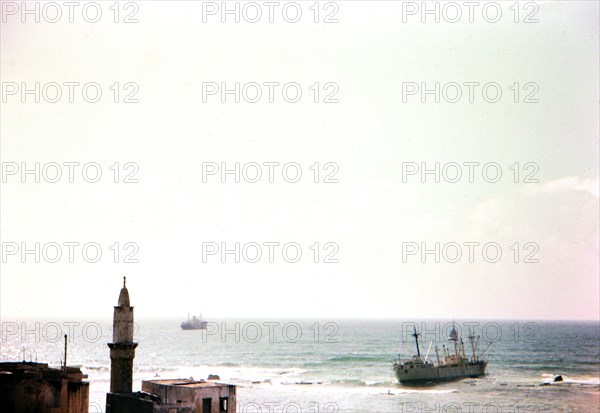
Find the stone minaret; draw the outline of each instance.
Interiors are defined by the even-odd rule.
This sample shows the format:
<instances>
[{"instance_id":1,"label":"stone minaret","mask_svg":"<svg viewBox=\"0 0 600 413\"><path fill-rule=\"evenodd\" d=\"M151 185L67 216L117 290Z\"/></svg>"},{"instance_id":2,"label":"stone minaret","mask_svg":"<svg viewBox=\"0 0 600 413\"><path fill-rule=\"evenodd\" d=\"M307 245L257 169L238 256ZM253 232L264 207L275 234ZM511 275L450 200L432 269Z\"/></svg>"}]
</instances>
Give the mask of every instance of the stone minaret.
<instances>
[{"instance_id":1,"label":"stone minaret","mask_svg":"<svg viewBox=\"0 0 600 413\"><path fill-rule=\"evenodd\" d=\"M133 314L133 307L130 306L130 301L128 291L126 287L126 279L124 276L124 283L119 296L118 305L114 307L113 330L113 342L108 344L110 349L111 367L111 372L110 393L132 393L133 362L135 355L135 349L139 343L133 342L133 333L134 329Z\"/></svg>"}]
</instances>

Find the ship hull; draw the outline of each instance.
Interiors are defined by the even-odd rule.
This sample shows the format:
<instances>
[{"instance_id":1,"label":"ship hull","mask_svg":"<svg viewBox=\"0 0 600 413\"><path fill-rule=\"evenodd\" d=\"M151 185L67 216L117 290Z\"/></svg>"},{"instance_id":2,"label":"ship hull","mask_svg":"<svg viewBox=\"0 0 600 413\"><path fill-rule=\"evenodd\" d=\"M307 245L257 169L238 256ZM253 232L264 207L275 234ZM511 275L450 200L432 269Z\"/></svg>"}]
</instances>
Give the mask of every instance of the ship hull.
<instances>
[{"instance_id":1,"label":"ship hull","mask_svg":"<svg viewBox=\"0 0 600 413\"><path fill-rule=\"evenodd\" d=\"M204 322L200 323L193 323L195 324L183 323L181 324L181 328L184 330L203 330L207 328L207 322Z\"/></svg>"},{"instance_id":2,"label":"ship hull","mask_svg":"<svg viewBox=\"0 0 600 413\"><path fill-rule=\"evenodd\" d=\"M439 382L456 380L464 378L475 378L485 375L485 371L487 366L487 362L477 362L454 366L452 366L409 368L396 368L395 373L396 377L400 383L405 384L414 383Z\"/></svg>"}]
</instances>

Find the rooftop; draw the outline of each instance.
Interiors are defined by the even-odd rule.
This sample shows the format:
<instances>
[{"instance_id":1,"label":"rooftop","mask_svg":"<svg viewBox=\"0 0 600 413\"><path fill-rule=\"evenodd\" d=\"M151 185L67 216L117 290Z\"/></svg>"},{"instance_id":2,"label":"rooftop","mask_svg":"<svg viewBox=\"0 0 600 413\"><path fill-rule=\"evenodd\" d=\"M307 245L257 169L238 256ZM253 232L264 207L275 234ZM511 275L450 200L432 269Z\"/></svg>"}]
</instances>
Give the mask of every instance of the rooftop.
<instances>
[{"instance_id":1,"label":"rooftop","mask_svg":"<svg viewBox=\"0 0 600 413\"><path fill-rule=\"evenodd\" d=\"M146 382L160 385L169 386L175 386L191 388L212 387L216 387L229 386L229 384L215 382L213 381L198 380L198 381L193 380L181 379L165 379L163 380L145 380Z\"/></svg>"},{"instance_id":2,"label":"rooftop","mask_svg":"<svg viewBox=\"0 0 600 413\"><path fill-rule=\"evenodd\" d=\"M89 377L85 374L83 374L79 367L71 366L56 368L49 367L47 363L27 362L0 362L0 383L19 382L23 380L35 380L58 381L66 378L69 383L79 383L82 385L87 385L86 379Z\"/></svg>"}]
</instances>

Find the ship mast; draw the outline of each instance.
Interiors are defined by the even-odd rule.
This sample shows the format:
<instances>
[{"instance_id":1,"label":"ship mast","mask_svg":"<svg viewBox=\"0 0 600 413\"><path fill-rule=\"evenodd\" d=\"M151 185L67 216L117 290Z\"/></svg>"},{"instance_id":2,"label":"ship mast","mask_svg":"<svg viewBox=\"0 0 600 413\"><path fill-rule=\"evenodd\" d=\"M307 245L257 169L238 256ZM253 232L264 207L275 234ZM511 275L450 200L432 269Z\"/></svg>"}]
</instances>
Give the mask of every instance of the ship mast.
<instances>
[{"instance_id":1,"label":"ship mast","mask_svg":"<svg viewBox=\"0 0 600 413\"><path fill-rule=\"evenodd\" d=\"M424 361L426 363L432 346L433 344L433 339L432 339L428 348Z\"/></svg>"},{"instance_id":2,"label":"ship mast","mask_svg":"<svg viewBox=\"0 0 600 413\"><path fill-rule=\"evenodd\" d=\"M473 361L477 361L476 353L475 351L474 336L472 332L471 333L471 328L469 328L469 337L468 337L470 341L472 349Z\"/></svg>"},{"instance_id":3,"label":"ship mast","mask_svg":"<svg viewBox=\"0 0 600 413\"><path fill-rule=\"evenodd\" d=\"M412 335L415 339L416 347L417 351L417 355L420 360L420 351L419 347L418 338L420 334L416 332L416 327L414 327L414 331Z\"/></svg>"}]
</instances>

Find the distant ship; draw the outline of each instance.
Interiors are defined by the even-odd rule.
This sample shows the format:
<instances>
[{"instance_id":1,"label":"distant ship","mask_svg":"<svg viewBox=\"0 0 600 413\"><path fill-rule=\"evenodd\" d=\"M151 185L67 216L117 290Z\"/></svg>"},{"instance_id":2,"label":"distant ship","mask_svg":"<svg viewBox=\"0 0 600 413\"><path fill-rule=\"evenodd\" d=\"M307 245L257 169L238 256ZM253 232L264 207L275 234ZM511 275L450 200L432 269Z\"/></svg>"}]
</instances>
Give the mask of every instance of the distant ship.
<instances>
[{"instance_id":1,"label":"distant ship","mask_svg":"<svg viewBox=\"0 0 600 413\"><path fill-rule=\"evenodd\" d=\"M464 343L453 326L452 330L447 340L453 343L454 351L443 346L443 357L440 359L439 351L436 345L435 350L437 361L437 366L431 361L427 361L433 340L431 342L425 358L422 358L420 351L418 338L420 335L415 329L412 335L415 339L417 354L410 360L405 361L399 360L395 362L393 367L396 377L400 383L416 383L437 382L453 380L463 378L473 378L482 376L486 374L487 360L481 359L476 353L477 346L479 342L479 335L476 342L472 332L468 337L471 345L472 355L470 359L466 357Z\"/></svg>"},{"instance_id":2,"label":"distant ship","mask_svg":"<svg viewBox=\"0 0 600 413\"><path fill-rule=\"evenodd\" d=\"M201 315L199 320L195 315L191 318L190 318L188 313L188 320L181 323L181 328L184 330L199 330L206 329L207 327L208 322L204 321L202 321L202 315Z\"/></svg>"}]
</instances>

